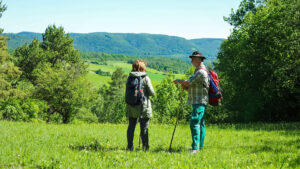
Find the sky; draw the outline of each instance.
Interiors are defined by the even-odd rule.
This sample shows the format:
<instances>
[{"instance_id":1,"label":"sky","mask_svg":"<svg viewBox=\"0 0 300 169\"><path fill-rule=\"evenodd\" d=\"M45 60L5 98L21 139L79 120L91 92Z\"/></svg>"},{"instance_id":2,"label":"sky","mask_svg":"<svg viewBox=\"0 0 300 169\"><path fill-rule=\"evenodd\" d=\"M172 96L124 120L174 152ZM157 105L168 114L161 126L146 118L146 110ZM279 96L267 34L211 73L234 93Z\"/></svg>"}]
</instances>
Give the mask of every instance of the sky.
<instances>
[{"instance_id":1,"label":"sky","mask_svg":"<svg viewBox=\"0 0 300 169\"><path fill-rule=\"evenodd\" d=\"M24 31L43 33L48 26L53 24L64 27L65 32L70 33L110 32L111 33L140 33L163 34L183 37L187 39L204 38L227 38L232 28L228 23L223 20L223 16L229 16L231 9L237 9L241 0L2 0L7 7L7 9L0 20L0 27L4 29L4 33L16 33Z\"/></svg>"}]
</instances>

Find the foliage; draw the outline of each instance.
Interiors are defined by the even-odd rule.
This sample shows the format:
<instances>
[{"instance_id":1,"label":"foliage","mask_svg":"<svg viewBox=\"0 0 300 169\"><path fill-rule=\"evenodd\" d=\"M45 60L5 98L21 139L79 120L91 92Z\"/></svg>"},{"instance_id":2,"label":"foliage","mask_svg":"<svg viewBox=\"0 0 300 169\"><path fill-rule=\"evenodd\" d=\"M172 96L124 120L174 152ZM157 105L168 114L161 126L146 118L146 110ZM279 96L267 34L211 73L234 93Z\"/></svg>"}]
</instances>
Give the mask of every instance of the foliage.
<instances>
[{"instance_id":1,"label":"foliage","mask_svg":"<svg viewBox=\"0 0 300 169\"><path fill-rule=\"evenodd\" d=\"M1 18L4 11L6 11L7 7L5 4L1 4L4 2L1 0L0 3L0 18ZM0 28L0 34L3 33L3 29Z\"/></svg>"},{"instance_id":2,"label":"foliage","mask_svg":"<svg viewBox=\"0 0 300 169\"><path fill-rule=\"evenodd\" d=\"M31 99L27 98L28 99L10 99L0 103L0 119L4 119L18 121L43 121L47 119L48 117L46 112L47 110L47 106L46 102L35 99Z\"/></svg>"},{"instance_id":3,"label":"foliage","mask_svg":"<svg viewBox=\"0 0 300 169\"><path fill-rule=\"evenodd\" d=\"M86 123L84 122L91 123L97 123L98 121L98 120L97 116L93 113L87 108L86 108L82 107L84 108L79 109L78 113L75 116L73 122L73 124L75 120L75 123L83 122Z\"/></svg>"},{"instance_id":4,"label":"foliage","mask_svg":"<svg viewBox=\"0 0 300 169\"><path fill-rule=\"evenodd\" d=\"M48 27L42 37L43 42L40 42L35 38L30 45L26 44L16 49L14 55L16 59L16 63L23 72L21 78L28 81L34 85L33 97L47 102L49 107L48 112L49 116L55 115L54 119L59 120L55 114L60 114L64 123L70 122L71 120L76 114L80 108L91 106L87 103L93 98L93 93L90 88L84 77L87 72L87 67L81 59L78 51L73 48L73 41L68 34L66 36L63 29L64 28L53 25Z\"/></svg>"},{"instance_id":5,"label":"foliage","mask_svg":"<svg viewBox=\"0 0 300 169\"><path fill-rule=\"evenodd\" d=\"M13 63L12 61L12 57L8 54L6 44L6 38L4 37L0 37L0 101L2 100L6 100L10 98L19 98L23 97L24 93L16 88L16 85L21 72Z\"/></svg>"},{"instance_id":6,"label":"foliage","mask_svg":"<svg viewBox=\"0 0 300 169\"><path fill-rule=\"evenodd\" d=\"M127 77L127 75L123 72L121 68L119 68L112 74L111 78L111 82L109 82L109 86L105 85L100 88L98 92L101 96L98 96L97 102L95 104L92 109L97 116L98 116L99 122L109 122L114 123L121 122L125 120L125 106L126 108L125 99L125 88Z\"/></svg>"},{"instance_id":7,"label":"foliage","mask_svg":"<svg viewBox=\"0 0 300 169\"><path fill-rule=\"evenodd\" d=\"M263 4L264 5L266 0L242 0L242 1L240 4L238 9L237 9L234 13L233 8L229 17L224 17L224 20L228 22L230 25L235 27L236 28L240 27L245 21L245 16L250 12L255 15L258 10L260 6L261 8Z\"/></svg>"},{"instance_id":8,"label":"foliage","mask_svg":"<svg viewBox=\"0 0 300 169\"><path fill-rule=\"evenodd\" d=\"M153 99L153 106L154 116L155 120L161 123L170 123L175 120L173 119L180 118L178 119L187 121L189 119L189 115L191 111L191 106L190 106L186 104L187 96L187 92L185 92L181 89L180 85L175 85L171 82L175 79L171 76L167 76L159 85L156 86L156 93Z\"/></svg>"},{"instance_id":9,"label":"foliage","mask_svg":"<svg viewBox=\"0 0 300 169\"><path fill-rule=\"evenodd\" d=\"M45 53L41 47L40 46L40 42L36 39L34 39L31 43L30 45L26 44L16 49L14 53L14 57L16 58L16 63L20 68L22 71L22 75L20 76L24 79L26 79L33 83L34 83L35 80L33 75L32 73L33 71L40 63L45 62L47 61L47 57Z\"/></svg>"},{"instance_id":10,"label":"foliage","mask_svg":"<svg viewBox=\"0 0 300 169\"><path fill-rule=\"evenodd\" d=\"M34 83L34 78L32 75L32 71L41 63L45 62L50 63L53 68L56 63L61 63L68 64L76 68L79 74L84 74L86 70L86 67L80 57L80 53L73 48L73 39L71 39L69 35L65 35L64 31L62 27L57 28L55 25L48 27L43 35L43 40L40 44L39 40L34 38L30 45L26 44L16 49L14 55L17 59L16 62L17 64L23 72L22 76L27 79Z\"/></svg>"},{"instance_id":11,"label":"foliage","mask_svg":"<svg viewBox=\"0 0 300 169\"><path fill-rule=\"evenodd\" d=\"M111 76L111 73L109 72L101 71L103 70L99 69L95 71L96 74L104 76Z\"/></svg>"},{"instance_id":12,"label":"foliage","mask_svg":"<svg viewBox=\"0 0 300 169\"><path fill-rule=\"evenodd\" d=\"M285 1L279 0L268 0L265 5L258 6L253 13L253 8L246 13L235 12L228 21L236 27L227 40L222 43L220 51L218 55L219 63L215 66L220 72L221 83L224 91L224 106L231 112L230 117L236 121L289 121L300 120L299 105L300 91L299 87L300 81L300 59L299 55L300 33L299 25L300 21L299 12L299 1L295 0L289 0ZM254 3L250 0L242 2L239 10L244 10L246 3ZM238 20L234 18L243 18Z\"/></svg>"},{"instance_id":13,"label":"foliage","mask_svg":"<svg viewBox=\"0 0 300 169\"><path fill-rule=\"evenodd\" d=\"M9 53L8 52L7 45L7 41L8 37L0 36L0 102L4 100L4 101L11 98L20 98L24 96L24 93L16 88L17 82L19 77L21 73L19 69L13 64L13 59ZM0 17L1 19L3 12L6 10L7 6L2 4L2 0L0 0ZM0 33L2 33L4 29L0 29Z\"/></svg>"},{"instance_id":14,"label":"foliage","mask_svg":"<svg viewBox=\"0 0 300 169\"><path fill-rule=\"evenodd\" d=\"M76 114L81 107L89 106L88 103L91 98L91 92L88 87L89 85L84 78L78 75L76 68L69 66L60 64L56 64L55 67L51 67L50 63L40 65L33 73L36 77L36 81L37 87L33 95L37 98L47 101L50 109L49 113L52 114L56 112L62 115L64 124L70 121Z\"/></svg>"}]
</instances>

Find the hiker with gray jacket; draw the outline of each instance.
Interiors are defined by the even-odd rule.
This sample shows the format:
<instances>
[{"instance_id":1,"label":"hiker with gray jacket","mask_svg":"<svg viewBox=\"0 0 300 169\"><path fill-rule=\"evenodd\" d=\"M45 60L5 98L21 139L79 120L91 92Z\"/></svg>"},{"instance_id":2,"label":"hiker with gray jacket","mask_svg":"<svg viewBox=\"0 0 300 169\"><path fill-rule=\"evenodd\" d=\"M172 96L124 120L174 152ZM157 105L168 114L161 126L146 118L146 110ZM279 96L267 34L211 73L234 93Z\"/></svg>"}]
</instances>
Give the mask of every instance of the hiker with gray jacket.
<instances>
[{"instance_id":1,"label":"hiker with gray jacket","mask_svg":"<svg viewBox=\"0 0 300 169\"><path fill-rule=\"evenodd\" d=\"M126 87L126 101L127 105L126 110L126 115L129 119L129 123L127 131L127 139L128 147L127 145L128 150L133 151L133 141L135 128L138 118L140 123L140 127L143 149L147 151L149 148L149 142L148 131L149 121L152 116L152 111L151 102L149 97L154 95L154 90L151 83L150 79L145 72L146 66L146 62L142 60L136 60L132 65L132 70L127 80Z\"/></svg>"}]
</instances>

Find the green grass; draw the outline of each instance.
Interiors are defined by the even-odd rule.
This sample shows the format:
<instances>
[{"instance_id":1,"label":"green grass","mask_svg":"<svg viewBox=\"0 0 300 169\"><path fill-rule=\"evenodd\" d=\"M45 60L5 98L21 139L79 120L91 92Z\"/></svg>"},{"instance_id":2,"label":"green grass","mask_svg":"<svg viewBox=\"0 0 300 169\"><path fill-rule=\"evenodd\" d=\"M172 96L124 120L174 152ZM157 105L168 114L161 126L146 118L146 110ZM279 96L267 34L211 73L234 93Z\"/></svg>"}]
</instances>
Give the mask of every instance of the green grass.
<instances>
[{"instance_id":1,"label":"green grass","mask_svg":"<svg viewBox=\"0 0 300 169\"><path fill-rule=\"evenodd\" d=\"M94 88L98 88L104 84L108 84L109 80L110 82L110 77L106 76L102 76L95 73L96 70L100 69L105 72L109 72L112 73L119 67L127 74L129 74L131 70L131 64L128 64L125 62L107 61L107 65L101 65L93 64L89 64L88 71L89 69L89 73L87 74L87 78L91 83ZM148 68L146 70L147 75L150 77L152 84L154 87L161 82L166 75L164 72L158 71L154 69ZM178 74L175 74L175 77L177 78L181 78L185 75Z\"/></svg>"},{"instance_id":2,"label":"green grass","mask_svg":"<svg viewBox=\"0 0 300 169\"><path fill-rule=\"evenodd\" d=\"M174 127L169 125L150 124L149 130L150 144L150 152L142 152L138 146L138 139L139 125L136 129L134 144L136 149L132 152L125 151L126 143L126 135L127 125L123 124L79 124L81 125L69 124L65 125L59 124L47 124L14 122L0 121L0 168L299 168L300 160L300 138L299 123L265 124L229 125L211 125L206 127L206 133L205 148L197 154L189 154L191 139L189 125L182 125L178 126L173 143L173 151L169 153L168 148L171 136Z\"/></svg>"}]
</instances>

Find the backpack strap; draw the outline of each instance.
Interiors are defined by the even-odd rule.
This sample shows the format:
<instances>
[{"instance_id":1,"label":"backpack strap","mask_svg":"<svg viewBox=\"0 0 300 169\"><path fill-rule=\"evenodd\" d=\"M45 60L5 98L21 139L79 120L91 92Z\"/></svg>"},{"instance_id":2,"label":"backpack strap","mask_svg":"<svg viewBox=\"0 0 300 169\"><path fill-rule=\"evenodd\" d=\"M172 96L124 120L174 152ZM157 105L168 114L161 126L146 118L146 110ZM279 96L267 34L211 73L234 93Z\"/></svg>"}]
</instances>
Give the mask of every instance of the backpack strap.
<instances>
[{"instance_id":1,"label":"backpack strap","mask_svg":"<svg viewBox=\"0 0 300 169\"><path fill-rule=\"evenodd\" d=\"M215 83L211 74L207 69L203 68L200 68L204 70L208 73L208 76L210 80L210 84L214 90L215 91L219 91L219 90Z\"/></svg>"},{"instance_id":2,"label":"backpack strap","mask_svg":"<svg viewBox=\"0 0 300 169\"><path fill-rule=\"evenodd\" d=\"M143 90L142 87L142 80L143 80L142 76L140 76L138 77L139 81L139 90Z\"/></svg>"},{"instance_id":3,"label":"backpack strap","mask_svg":"<svg viewBox=\"0 0 300 169\"><path fill-rule=\"evenodd\" d=\"M140 81L141 79L141 83L142 85L142 83L146 76L147 78L147 75L146 75L140 76L141 77ZM142 87L143 86L141 86L141 87Z\"/></svg>"},{"instance_id":4,"label":"backpack strap","mask_svg":"<svg viewBox=\"0 0 300 169\"><path fill-rule=\"evenodd\" d=\"M139 76L139 89L142 94L143 92L142 96L143 94L143 100L145 96L143 89L144 91L142 83L144 78L148 75L142 75L144 76ZM138 118L143 118L142 114L144 110L143 106L143 102L141 106L140 117Z\"/></svg>"},{"instance_id":5,"label":"backpack strap","mask_svg":"<svg viewBox=\"0 0 300 169\"><path fill-rule=\"evenodd\" d=\"M200 69L205 70L208 74L209 76L210 72L208 70L202 67L202 68L199 69L202 70Z\"/></svg>"},{"instance_id":6,"label":"backpack strap","mask_svg":"<svg viewBox=\"0 0 300 169\"><path fill-rule=\"evenodd\" d=\"M206 71L208 75L210 81L211 79L212 81L212 77L210 71L209 71L205 68L201 67L203 68L200 68L201 71L201 69Z\"/></svg>"},{"instance_id":7,"label":"backpack strap","mask_svg":"<svg viewBox=\"0 0 300 169\"><path fill-rule=\"evenodd\" d=\"M143 91L143 79L148 75L142 75L144 76L140 76L138 77L139 81L139 91L140 89L142 93Z\"/></svg>"}]
</instances>

